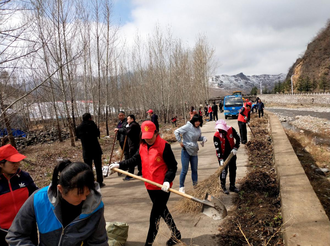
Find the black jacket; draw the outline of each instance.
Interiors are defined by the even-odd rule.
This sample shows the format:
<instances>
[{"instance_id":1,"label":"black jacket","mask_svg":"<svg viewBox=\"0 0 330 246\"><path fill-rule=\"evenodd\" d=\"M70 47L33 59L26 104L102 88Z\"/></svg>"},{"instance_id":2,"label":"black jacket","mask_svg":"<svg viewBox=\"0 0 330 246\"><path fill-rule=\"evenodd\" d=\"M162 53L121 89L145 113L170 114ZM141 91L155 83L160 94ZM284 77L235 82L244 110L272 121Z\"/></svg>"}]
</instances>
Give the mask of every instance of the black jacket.
<instances>
[{"instance_id":1,"label":"black jacket","mask_svg":"<svg viewBox=\"0 0 330 246\"><path fill-rule=\"evenodd\" d=\"M103 154L99 143L97 138L100 137L100 132L95 123L91 120L88 121L84 121L77 127L76 131L76 135L81 141L83 149L83 158L92 158Z\"/></svg>"},{"instance_id":2,"label":"black jacket","mask_svg":"<svg viewBox=\"0 0 330 246\"><path fill-rule=\"evenodd\" d=\"M159 131L159 130L158 115L154 114L152 114L151 119L151 120L155 125L157 130Z\"/></svg>"},{"instance_id":3,"label":"black jacket","mask_svg":"<svg viewBox=\"0 0 330 246\"><path fill-rule=\"evenodd\" d=\"M127 138L129 150L129 157L132 157L139 148L140 142L140 136L141 128L139 124L135 121L134 121L126 128L127 132Z\"/></svg>"},{"instance_id":4,"label":"black jacket","mask_svg":"<svg viewBox=\"0 0 330 246\"><path fill-rule=\"evenodd\" d=\"M118 130L119 128L117 135L117 140L119 141L121 148L123 145L125 140L125 136L127 131L126 130L127 121L126 117L123 121L119 121L117 125ZM125 149L127 148L127 144L126 143Z\"/></svg>"},{"instance_id":5,"label":"black jacket","mask_svg":"<svg viewBox=\"0 0 330 246\"><path fill-rule=\"evenodd\" d=\"M218 106L215 104L213 104L212 109L212 110L215 114L218 110Z\"/></svg>"}]
</instances>

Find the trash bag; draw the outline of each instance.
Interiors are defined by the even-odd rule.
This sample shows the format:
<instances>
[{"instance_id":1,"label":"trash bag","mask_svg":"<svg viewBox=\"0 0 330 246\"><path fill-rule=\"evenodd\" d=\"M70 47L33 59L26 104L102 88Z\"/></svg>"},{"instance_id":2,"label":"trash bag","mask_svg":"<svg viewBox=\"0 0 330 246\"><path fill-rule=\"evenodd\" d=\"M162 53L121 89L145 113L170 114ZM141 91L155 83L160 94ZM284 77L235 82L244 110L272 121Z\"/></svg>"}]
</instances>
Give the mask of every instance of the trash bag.
<instances>
[{"instance_id":1,"label":"trash bag","mask_svg":"<svg viewBox=\"0 0 330 246\"><path fill-rule=\"evenodd\" d=\"M127 223L121 222L106 222L106 229L108 238L108 242L109 246L124 246L126 242L128 235L128 231L129 227Z\"/></svg>"}]
</instances>

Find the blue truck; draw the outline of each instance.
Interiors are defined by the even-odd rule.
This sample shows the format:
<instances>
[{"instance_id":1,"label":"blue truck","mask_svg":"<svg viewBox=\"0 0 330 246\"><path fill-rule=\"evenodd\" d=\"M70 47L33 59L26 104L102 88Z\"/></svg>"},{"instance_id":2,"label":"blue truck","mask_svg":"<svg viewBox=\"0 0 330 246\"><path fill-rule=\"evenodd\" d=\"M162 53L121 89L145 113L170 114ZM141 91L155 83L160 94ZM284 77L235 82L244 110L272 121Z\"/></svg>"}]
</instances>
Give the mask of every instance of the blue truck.
<instances>
[{"instance_id":1,"label":"blue truck","mask_svg":"<svg viewBox=\"0 0 330 246\"><path fill-rule=\"evenodd\" d=\"M230 95L224 97L223 106L224 104L224 111L225 119L227 119L229 117L238 117L239 112L240 110L243 106L243 99L241 95Z\"/></svg>"}]
</instances>

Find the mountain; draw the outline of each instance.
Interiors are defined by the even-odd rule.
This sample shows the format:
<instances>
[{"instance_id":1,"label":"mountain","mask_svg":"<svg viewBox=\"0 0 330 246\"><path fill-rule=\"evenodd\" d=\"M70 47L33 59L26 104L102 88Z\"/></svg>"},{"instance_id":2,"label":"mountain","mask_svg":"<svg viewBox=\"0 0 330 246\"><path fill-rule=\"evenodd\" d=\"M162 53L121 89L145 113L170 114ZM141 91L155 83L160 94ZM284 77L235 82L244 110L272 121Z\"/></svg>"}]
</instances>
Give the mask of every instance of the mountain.
<instances>
[{"instance_id":1,"label":"mountain","mask_svg":"<svg viewBox=\"0 0 330 246\"><path fill-rule=\"evenodd\" d=\"M273 89L275 84L280 81L281 82L285 81L286 74L280 73L282 74L272 75L267 74L257 75L253 75L249 76L241 73L234 75L218 75L212 76L209 80L209 84L212 89L217 89L225 92L225 94L232 93L232 91L239 90L243 92L243 94L249 94L252 88L257 87L259 91L261 86L263 91L267 90L269 91Z\"/></svg>"},{"instance_id":2,"label":"mountain","mask_svg":"<svg viewBox=\"0 0 330 246\"><path fill-rule=\"evenodd\" d=\"M330 84L330 21L328 21L326 27L320 30L318 34L313 41L309 43L305 52L303 56L297 59L290 69L287 75L286 80L290 80L291 76L294 85L297 89L299 79L307 79L307 76L311 81L315 81L318 85L322 79L326 81Z\"/></svg>"}]
</instances>

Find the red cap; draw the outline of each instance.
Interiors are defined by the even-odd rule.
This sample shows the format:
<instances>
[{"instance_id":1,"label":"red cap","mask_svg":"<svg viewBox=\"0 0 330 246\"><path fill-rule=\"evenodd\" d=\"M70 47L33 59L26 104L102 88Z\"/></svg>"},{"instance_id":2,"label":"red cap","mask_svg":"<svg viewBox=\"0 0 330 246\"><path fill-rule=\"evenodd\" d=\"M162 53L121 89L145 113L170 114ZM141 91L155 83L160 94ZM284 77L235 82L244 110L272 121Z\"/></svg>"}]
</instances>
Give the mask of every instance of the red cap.
<instances>
[{"instance_id":1,"label":"red cap","mask_svg":"<svg viewBox=\"0 0 330 246\"><path fill-rule=\"evenodd\" d=\"M155 124L151 121L144 121L141 126L142 135L142 139L151 139L153 136L156 129L156 128Z\"/></svg>"},{"instance_id":2,"label":"red cap","mask_svg":"<svg viewBox=\"0 0 330 246\"><path fill-rule=\"evenodd\" d=\"M247 107L248 105L251 109L252 106L252 103L251 102L247 102L246 105Z\"/></svg>"},{"instance_id":3,"label":"red cap","mask_svg":"<svg viewBox=\"0 0 330 246\"><path fill-rule=\"evenodd\" d=\"M18 152L12 145L8 144L7 145L0 147L0 161L2 160L6 160L12 162L17 162L21 161L27 157L23 155Z\"/></svg>"},{"instance_id":4,"label":"red cap","mask_svg":"<svg viewBox=\"0 0 330 246\"><path fill-rule=\"evenodd\" d=\"M153 114L153 110L151 109L150 109L146 112L149 113Z\"/></svg>"}]
</instances>

